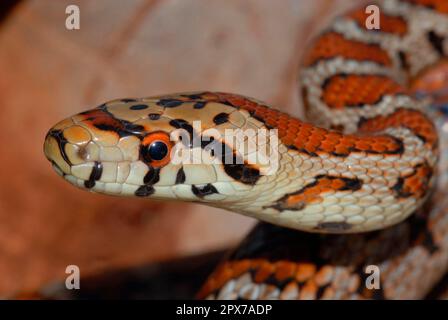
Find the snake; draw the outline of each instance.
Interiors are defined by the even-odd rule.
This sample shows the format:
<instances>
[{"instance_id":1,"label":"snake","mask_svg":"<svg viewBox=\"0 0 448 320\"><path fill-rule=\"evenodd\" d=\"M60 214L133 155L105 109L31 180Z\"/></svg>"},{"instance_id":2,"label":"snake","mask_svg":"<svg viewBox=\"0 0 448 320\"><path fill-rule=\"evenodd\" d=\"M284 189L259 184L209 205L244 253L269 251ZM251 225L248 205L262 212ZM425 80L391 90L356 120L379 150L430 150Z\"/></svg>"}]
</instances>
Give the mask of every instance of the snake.
<instances>
[{"instance_id":1,"label":"snake","mask_svg":"<svg viewBox=\"0 0 448 320\"><path fill-rule=\"evenodd\" d=\"M369 16L364 7L354 9L336 18L315 40L305 54L300 72L298 90L302 97L307 121L296 118L261 101L238 94L210 91L188 92L141 98L125 98L113 100L60 121L49 130L45 138L44 152L57 174L76 187L104 194L145 198L157 200L194 202L247 215L263 222L245 241L244 249L238 250L213 273L198 295L203 298L371 298L422 297L443 274L448 264L448 231L448 219L444 213L446 205L440 185L444 181L440 147L444 138L427 96L416 94L412 89L421 74L444 61L448 53L448 2L443 0L384 0L376 2L379 9L380 29L372 29L365 23ZM360 266L380 260L383 264L381 270L395 280L385 281L381 294L363 288ZM413 270L409 286L397 285L404 271ZM424 210L429 198L435 205ZM424 274L426 281L418 281Z\"/></svg>"}]
</instances>

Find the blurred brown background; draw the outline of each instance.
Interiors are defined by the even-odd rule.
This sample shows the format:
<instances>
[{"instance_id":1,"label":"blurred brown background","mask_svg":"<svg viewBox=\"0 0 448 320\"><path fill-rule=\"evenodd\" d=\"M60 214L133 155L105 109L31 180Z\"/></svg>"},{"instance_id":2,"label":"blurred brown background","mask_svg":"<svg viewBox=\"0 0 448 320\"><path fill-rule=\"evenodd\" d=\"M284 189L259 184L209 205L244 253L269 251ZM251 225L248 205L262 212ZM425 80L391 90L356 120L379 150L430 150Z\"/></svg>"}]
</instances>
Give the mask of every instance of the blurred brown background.
<instances>
[{"instance_id":1,"label":"blurred brown background","mask_svg":"<svg viewBox=\"0 0 448 320\"><path fill-rule=\"evenodd\" d=\"M75 189L56 175L43 155L42 144L47 130L60 119L115 98L152 95L179 91L208 90L228 91L255 97L296 115L301 115L295 86L299 62L311 36L324 26L330 17L353 5L355 1L333 0L134 0L128 1L108 0L84 1L64 0L19 1L0 21L0 144L0 296L37 288L47 283L64 278L66 265L75 264L80 267L82 276L102 273L115 268L139 265L228 247L237 243L254 224L254 220L221 210L189 204L155 203L147 200L115 198L92 194ZM70 4L79 5L81 12L81 30L65 29L65 7Z\"/></svg>"}]
</instances>

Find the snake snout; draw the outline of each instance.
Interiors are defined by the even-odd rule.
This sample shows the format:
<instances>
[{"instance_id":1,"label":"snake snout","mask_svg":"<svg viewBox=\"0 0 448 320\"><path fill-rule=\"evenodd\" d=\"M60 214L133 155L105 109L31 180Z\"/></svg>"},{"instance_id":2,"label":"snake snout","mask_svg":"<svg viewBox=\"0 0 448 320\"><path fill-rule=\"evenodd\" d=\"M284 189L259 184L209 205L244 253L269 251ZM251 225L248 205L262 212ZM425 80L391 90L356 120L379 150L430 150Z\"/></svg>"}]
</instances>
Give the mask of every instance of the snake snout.
<instances>
[{"instance_id":1,"label":"snake snout","mask_svg":"<svg viewBox=\"0 0 448 320\"><path fill-rule=\"evenodd\" d=\"M98 155L94 149L91 135L88 130L79 125L74 124L69 118L60 122L48 131L44 144L44 153L48 160L52 163L53 167L58 174L63 176L68 175L75 175L73 171L74 168L80 166L88 166L90 172L98 159Z\"/></svg>"}]
</instances>

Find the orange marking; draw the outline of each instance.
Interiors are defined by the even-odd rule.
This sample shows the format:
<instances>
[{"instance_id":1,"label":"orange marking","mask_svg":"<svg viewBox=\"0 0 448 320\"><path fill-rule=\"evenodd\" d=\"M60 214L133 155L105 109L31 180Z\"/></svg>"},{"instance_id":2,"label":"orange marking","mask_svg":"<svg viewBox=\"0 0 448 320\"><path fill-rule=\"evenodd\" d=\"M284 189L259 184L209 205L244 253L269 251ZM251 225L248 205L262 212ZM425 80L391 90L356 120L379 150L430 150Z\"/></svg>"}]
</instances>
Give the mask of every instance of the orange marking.
<instances>
[{"instance_id":1,"label":"orange marking","mask_svg":"<svg viewBox=\"0 0 448 320\"><path fill-rule=\"evenodd\" d=\"M409 129L426 143L432 147L433 149L437 147L438 138L437 131L433 123L426 115L419 111L411 109L400 108L390 115L384 116L381 115L363 122L359 127L360 131L369 132L377 132L382 131L387 128L404 126Z\"/></svg>"},{"instance_id":2,"label":"orange marking","mask_svg":"<svg viewBox=\"0 0 448 320\"><path fill-rule=\"evenodd\" d=\"M142 159L146 162L150 162L151 166L155 168L162 167L166 165L170 162L171 158L170 157L172 148L174 144L173 144L168 133L160 131L156 131L149 134L143 139L142 144L141 144L143 148L150 146L153 142L160 141L164 143L167 147L168 151L166 155L163 159L159 160L149 159Z\"/></svg>"},{"instance_id":3,"label":"orange marking","mask_svg":"<svg viewBox=\"0 0 448 320\"><path fill-rule=\"evenodd\" d=\"M412 3L412 4L424 6L444 14L448 13L448 2L445 0L403 0L406 2Z\"/></svg>"},{"instance_id":4,"label":"orange marking","mask_svg":"<svg viewBox=\"0 0 448 320\"><path fill-rule=\"evenodd\" d=\"M395 34L402 36L406 34L408 30L408 27L406 22L403 18L399 17L391 16L387 15L380 11L380 30L377 31ZM355 20L359 26L367 30L365 22L370 15L366 13L364 8L362 8L349 13L347 16Z\"/></svg>"},{"instance_id":5,"label":"orange marking","mask_svg":"<svg viewBox=\"0 0 448 320\"><path fill-rule=\"evenodd\" d=\"M318 203L322 200L322 194L331 191L341 191L350 190L355 191L360 189L363 183L357 179L352 179L327 176L316 177L316 181L304 187L296 192L290 193L277 200L276 203L271 207L281 210L302 210L307 204Z\"/></svg>"},{"instance_id":6,"label":"orange marking","mask_svg":"<svg viewBox=\"0 0 448 320\"><path fill-rule=\"evenodd\" d=\"M276 263L276 269L275 276L278 281L281 282L293 277L296 270L296 264L291 262L285 261L280 261Z\"/></svg>"},{"instance_id":7,"label":"orange marking","mask_svg":"<svg viewBox=\"0 0 448 320\"><path fill-rule=\"evenodd\" d=\"M315 275L316 271L316 267L314 264L310 263L300 263L297 268L296 279L299 282L304 282L306 281Z\"/></svg>"},{"instance_id":8,"label":"orange marking","mask_svg":"<svg viewBox=\"0 0 448 320\"><path fill-rule=\"evenodd\" d=\"M114 131L117 132L123 129L123 124L119 120L114 118L108 113L100 109L93 109L88 111L78 114L84 117L83 121L87 124L91 125L93 127L105 127L109 128Z\"/></svg>"},{"instance_id":9,"label":"orange marking","mask_svg":"<svg viewBox=\"0 0 448 320\"><path fill-rule=\"evenodd\" d=\"M398 182L393 188L397 193L399 197L411 197L420 198L424 197L427 193L429 189L429 183L431 179L433 172L430 166L426 164L421 164L416 166L413 173L407 176L399 178Z\"/></svg>"},{"instance_id":10,"label":"orange marking","mask_svg":"<svg viewBox=\"0 0 448 320\"><path fill-rule=\"evenodd\" d=\"M388 77L376 75L357 75L351 74L349 75L337 75L329 78L323 87L323 101L331 108L338 109L342 109L346 107L354 107L359 106L361 107L366 104L370 104L370 105L378 103L384 95L393 95L401 93L405 93L405 90L397 83Z\"/></svg>"},{"instance_id":11,"label":"orange marking","mask_svg":"<svg viewBox=\"0 0 448 320\"><path fill-rule=\"evenodd\" d=\"M275 267L268 261L266 260L261 262L257 271L254 277L254 281L257 283L262 283L275 271Z\"/></svg>"},{"instance_id":12,"label":"orange marking","mask_svg":"<svg viewBox=\"0 0 448 320\"><path fill-rule=\"evenodd\" d=\"M442 105L448 103L448 59L444 59L424 70L413 80L410 87L412 92L425 95L426 96L431 96L433 99L435 104L439 104Z\"/></svg>"},{"instance_id":13,"label":"orange marking","mask_svg":"<svg viewBox=\"0 0 448 320\"><path fill-rule=\"evenodd\" d=\"M349 59L361 61L373 61L379 64L387 66L391 66L392 62L388 54L382 48L375 44L367 44L353 40L345 39L342 35L335 32L329 32L319 37L305 60L305 65L308 66L313 64L320 60L333 58L339 56Z\"/></svg>"},{"instance_id":14,"label":"orange marking","mask_svg":"<svg viewBox=\"0 0 448 320\"><path fill-rule=\"evenodd\" d=\"M242 260L238 261L226 261L217 267L217 268L209 277L205 283L202 287L197 295L199 299L206 298L210 294L217 290L223 286L230 280L238 277L253 268L253 265L259 265L261 261L257 260Z\"/></svg>"}]
</instances>

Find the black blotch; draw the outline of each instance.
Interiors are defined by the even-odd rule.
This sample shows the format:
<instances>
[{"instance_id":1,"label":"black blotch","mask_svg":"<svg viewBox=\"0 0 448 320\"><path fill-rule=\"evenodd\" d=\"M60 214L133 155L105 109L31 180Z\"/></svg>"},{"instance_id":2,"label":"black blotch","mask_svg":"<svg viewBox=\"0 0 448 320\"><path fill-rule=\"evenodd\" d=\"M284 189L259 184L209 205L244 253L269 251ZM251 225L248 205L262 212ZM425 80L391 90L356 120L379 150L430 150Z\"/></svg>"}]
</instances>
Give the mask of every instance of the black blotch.
<instances>
[{"instance_id":1,"label":"black blotch","mask_svg":"<svg viewBox=\"0 0 448 320\"><path fill-rule=\"evenodd\" d=\"M199 100L203 98L202 95L204 94L202 93L198 94L183 94L180 96L194 100Z\"/></svg>"},{"instance_id":2,"label":"black blotch","mask_svg":"<svg viewBox=\"0 0 448 320\"><path fill-rule=\"evenodd\" d=\"M332 282L328 283L322 286L319 286L316 292L316 300L320 300L322 297L325 291L331 284L331 283Z\"/></svg>"},{"instance_id":3,"label":"black blotch","mask_svg":"<svg viewBox=\"0 0 448 320\"><path fill-rule=\"evenodd\" d=\"M180 119L174 119L169 122L169 124L172 126L178 129L182 129L186 130L190 137L190 146L192 146L193 140L194 131L192 126L186 120Z\"/></svg>"},{"instance_id":4,"label":"black blotch","mask_svg":"<svg viewBox=\"0 0 448 320\"><path fill-rule=\"evenodd\" d=\"M186 178L185 173L183 169L183 167L181 167L177 173L176 177L175 184L183 184L185 182Z\"/></svg>"},{"instance_id":5,"label":"black blotch","mask_svg":"<svg viewBox=\"0 0 448 320\"><path fill-rule=\"evenodd\" d=\"M72 164L67 155L65 149L65 147L67 143L67 141L64 135L63 136L63 131L59 130L51 130L47 135L52 137L57 141L59 149L60 152L62 157L67 164L71 166Z\"/></svg>"},{"instance_id":6,"label":"black blotch","mask_svg":"<svg viewBox=\"0 0 448 320\"><path fill-rule=\"evenodd\" d=\"M231 177L245 184L252 185L256 184L261 175L259 170L255 168L249 167L247 165L243 164L224 164L224 169L226 173L227 174Z\"/></svg>"},{"instance_id":7,"label":"black blotch","mask_svg":"<svg viewBox=\"0 0 448 320\"><path fill-rule=\"evenodd\" d=\"M197 196L201 198L202 198L205 196L210 195L216 193L218 193L217 189L211 184L210 183L203 186L199 187L195 185L192 185L192 192Z\"/></svg>"},{"instance_id":8,"label":"black blotch","mask_svg":"<svg viewBox=\"0 0 448 320\"><path fill-rule=\"evenodd\" d=\"M229 113L220 113L213 118L214 123L218 125L221 124L228 122Z\"/></svg>"},{"instance_id":9,"label":"black blotch","mask_svg":"<svg viewBox=\"0 0 448 320\"><path fill-rule=\"evenodd\" d=\"M103 164L102 166L101 162L95 161L95 162L88 180L85 181L84 184L86 188L90 189L94 187L95 185L95 181L99 180L101 177L103 170Z\"/></svg>"},{"instance_id":10,"label":"black blotch","mask_svg":"<svg viewBox=\"0 0 448 320\"><path fill-rule=\"evenodd\" d=\"M324 223L320 223L314 228L317 230L322 230L332 232L337 232L349 230L352 228L352 225L348 223L344 222L322 222Z\"/></svg>"},{"instance_id":11,"label":"black blotch","mask_svg":"<svg viewBox=\"0 0 448 320\"><path fill-rule=\"evenodd\" d=\"M441 248L435 244L434 239L432 234L427 228L424 233L424 237L422 243L422 245L431 253L429 254L433 254Z\"/></svg>"},{"instance_id":12,"label":"black blotch","mask_svg":"<svg viewBox=\"0 0 448 320\"><path fill-rule=\"evenodd\" d=\"M213 148L214 148L215 144L220 142L215 141L215 138L212 136L208 137L208 140L204 138L207 136L202 136L201 143L201 148L208 151L209 150Z\"/></svg>"},{"instance_id":13,"label":"black blotch","mask_svg":"<svg viewBox=\"0 0 448 320\"><path fill-rule=\"evenodd\" d=\"M184 102L180 100L176 99L160 99L157 103L157 105L162 106L167 108L171 108L179 106L183 104Z\"/></svg>"},{"instance_id":14,"label":"black blotch","mask_svg":"<svg viewBox=\"0 0 448 320\"><path fill-rule=\"evenodd\" d=\"M399 50L398 55L400 62L401 68L405 70L405 71L409 71L410 69L410 65L408 61L408 59L405 52L404 51L400 51Z\"/></svg>"},{"instance_id":15,"label":"black blotch","mask_svg":"<svg viewBox=\"0 0 448 320\"><path fill-rule=\"evenodd\" d=\"M398 196L404 198L408 197L412 195L410 192L404 192L403 188L404 180L402 177L399 177L397 180L396 184L392 187L392 191L393 190L396 192Z\"/></svg>"},{"instance_id":16,"label":"black blotch","mask_svg":"<svg viewBox=\"0 0 448 320\"><path fill-rule=\"evenodd\" d=\"M196 102L193 107L195 109L200 109L204 108L207 102L205 101L198 101L200 102Z\"/></svg>"},{"instance_id":17,"label":"black blotch","mask_svg":"<svg viewBox=\"0 0 448 320\"><path fill-rule=\"evenodd\" d=\"M442 56L444 56L444 50L443 45L444 37L439 36L438 34L433 31L429 31L427 34L427 36L428 40L434 49Z\"/></svg>"},{"instance_id":18,"label":"black blotch","mask_svg":"<svg viewBox=\"0 0 448 320\"><path fill-rule=\"evenodd\" d=\"M106 106L104 104L104 108L101 109L104 113L106 115L115 121L117 125L113 125L105 123L97 123L93 125L100 130L107 131L112 131L117 133L121 137L129 136L132 135L142 139L142 133L146 130L142 125L138 125L128 121L116 118L113 114L108 111Z\"/></svg>"},{"instance_id":19,"label":"black blotch","mask_svg":"<svg viewBox=\"0 0 448 320\"><path fill-rule=\"evenodd\" d=\"M160 119L161 115L156 113L152 113L148 115L149 119L152 120L156 120Z\"/></svg>"},{"instance_id":20,"label":"black blotch","mask_svg":"<svg viewBox=\"0 0 448 320\"><path fill-rule=\"evenodd\" d=\"M160 168L153 168L152 166L148 166L148 171L143 179L144 185L140 186L135 192L135 195L139 197L143 197L148 196L154 193L155 191L153 185L159 181L160 175Z\"/></svg>"},{"instance_id":21,"label":"black blotch","mask_svg":"<svg viewBox=\"0 0 448 320\"><path fill-rule=\"evenodd\" d=\"M135 195L139 197L143 197L148 196L154 193L155 191L154 187L151 185L142 185L144 186L140 186L135 192Z\"/></svg>"},{"instance_id":22,"label":"black blotch","mask_svg":"<svg viewBox=\"0 0 448 320\"><path fill-rule=\"evenodd\" d=\"M318 184L321 179L328 179L333 180L338 179L344 181L344 185L337 191L356 191L361 189L363 183L362 180L355 178L354 179L350 178L333 176L325 175L319 175L315 177L315 181L311 182L297 191L289 193L276 200L274 205L264 207L267 208L273 208L279 211L288 210L294 210L298 211L304 209L307 204L303 202L299 202L291 206L287 204L287 201L290 196L298 195L304 193L308 189L314 187Z\"/></svg>"},{"instance_id":23,"label":"black blotch","mask_svg":"<svg viewBox=\"0 0 448 320\"><path fill-rule=\"evenodd\" d=\"M124 98L119 101L121 101L125 103L134 102L138 101L137 100L132 98Z\"/></svg>"},{"instance_id":24,"label":"black blotch","mask_svg":"<svg viewBox=\"0 0 448 320\"><path fill-rule=\"evenodd\" d=\"M142 104L137 104L139 105L134 105L129 108L132 110L143 110L148 108L148 105Z\"/></svg>"},{"instance_id":25,"label":"black blotch","mask_svg":"<svg viewBox=\"0 0 448 320\"><path fill-rule=\"evenodd\" d=\"M158 182L160 178L160 168L155 168L151 166L149 166L149 169L144 178L143 181L145 185L152 185Z\"/></svg>"},{"instance_id":26,"label":"black blotch","mask_svg":"<svg viewBox=\"0 0 448 320\"><path fill-rule=\"evenodd\" d=\"M362 181L357 178L349 178L341 177L343 178L339 178L344 181L345 185L341 188L338 190L342 191L346 191L348 190L355 191L360 190L362 186Z\"/></svg>"}]
</instances>

